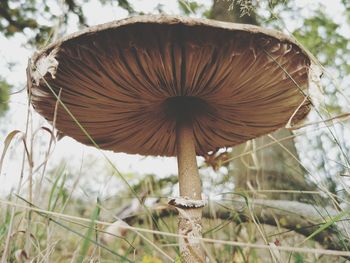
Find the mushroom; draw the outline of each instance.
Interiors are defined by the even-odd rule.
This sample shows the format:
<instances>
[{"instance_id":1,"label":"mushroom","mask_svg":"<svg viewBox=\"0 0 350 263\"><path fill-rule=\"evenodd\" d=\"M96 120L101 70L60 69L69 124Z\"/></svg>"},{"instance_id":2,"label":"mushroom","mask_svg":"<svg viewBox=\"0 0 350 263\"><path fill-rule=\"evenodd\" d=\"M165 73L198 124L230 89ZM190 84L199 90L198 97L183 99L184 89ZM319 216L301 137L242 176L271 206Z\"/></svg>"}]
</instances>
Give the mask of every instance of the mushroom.
<instances>
[{"instance_id":1,"label":"mushroom","mask_svg":"<svg viewBox=\"0 0 350 263\"><path fill-rule=\"evenodd\" d=\"M180 252L183 262L204 262L205 255L198 238L202 236L201 215L205 202L202 198L201 183L195 158L223 147L231 147L276 130L288 124L302 120L309 112L311 103L307 95L311 59L294 40L276 31L264 29L256 26L174 16L154 15L134 17L92 27L63 38L47 46L32 57L29 72L29 89L33 107L49 121L53 121L57 95L60 91L60 99L80 124L75 123L65 107L58 107L55 125L60 132L88 145L96 144L103 149L134 154L161 156L177 156L178 162L180 197L170 201L179 211ZM91 137L82 131L82 126Z\"/></svg>"}]
</instances>

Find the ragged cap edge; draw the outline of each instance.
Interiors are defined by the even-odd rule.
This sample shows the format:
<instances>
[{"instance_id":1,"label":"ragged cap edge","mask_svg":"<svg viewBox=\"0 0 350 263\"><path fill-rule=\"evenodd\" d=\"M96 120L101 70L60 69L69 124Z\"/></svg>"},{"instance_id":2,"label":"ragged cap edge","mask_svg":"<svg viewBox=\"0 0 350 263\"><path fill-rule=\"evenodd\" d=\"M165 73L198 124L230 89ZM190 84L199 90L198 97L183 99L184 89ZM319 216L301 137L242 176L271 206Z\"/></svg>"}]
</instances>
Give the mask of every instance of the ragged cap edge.
<instances>
[{"instance_id":1,"label":"ragged cap edge","mask_svg":"<svg viewBox=\"0 0 350 263\"><path fill-rule=\"evenodd\" d=\"M313 98L312 99L313 105L317 108L323 100L323 94L321 82L321 77L323 73L322 71L323 71L320 65L316 64L315 62L311 62L311 64L309 68L309 82L308 86L309 96Z\"/></svg>"},{"instance_id":2,"label":"ragged cap edge","mask_svg":"<svg viewBox=\"0 0 350 263\"><path fill-rule=\"evenodd\" d=\"M311 62L309 67L308 78L308 89L303 91L307 93L305 93L305 97L303 101L299 106L294 112L284 127L288 129L293 130L295 126L299 127L305 120L306 113L300 119L300 114L303 110L309 112L311 106L317 107L318 103L317 102L321 100L322 97L320 79L321 81L322 71L321 67L312 61ZM312 102L311 100L312 97Z\"/></svg>"},{"instance_id":3,"label":"ragged cap edge","mask_svg":"<svg viewBox=\"0 0 350 263\"><path fill-rule=\"evenodd\" d=\"M286 41L291 43L298 47L303 54L309 59L309 56L301 44L300 44L293 38L279 31L268 29L253 25L247 24L241 24L219 21L211 19L199 18L201 19L181 16L160 14L162 15L147 15L133 16L123 19L109 22L89 27L66 36L48 45L32 56L32 60L35 62L40 59L43 55L60 46L65 42L82 36L92 35L106 30L113 29L140 23L167 24L167 25L182 24L188 26L202 26L214 28L219 28L230 31L243 31L255 34L263 34L276 39L281 42Z\"/></svg>"},{"instance_id":4,"label":"ragged cap edge","mask_svg":"<svg viewBox=\"0 0 350 263\"><path fill-rule=\"evenodd\" d=\"M30 66L31 68L31 77L34 82L34 83L37 87L40 83L40 80L48 73L50 73L52 78L55 79L56 71L57 73L58 64L59 64L57 60L56 61L56 56L58 51L58 47L55 47L47 56L46 54L42 54L37 60L33 61L32 62Z\"/></svg>"}]
</instances>

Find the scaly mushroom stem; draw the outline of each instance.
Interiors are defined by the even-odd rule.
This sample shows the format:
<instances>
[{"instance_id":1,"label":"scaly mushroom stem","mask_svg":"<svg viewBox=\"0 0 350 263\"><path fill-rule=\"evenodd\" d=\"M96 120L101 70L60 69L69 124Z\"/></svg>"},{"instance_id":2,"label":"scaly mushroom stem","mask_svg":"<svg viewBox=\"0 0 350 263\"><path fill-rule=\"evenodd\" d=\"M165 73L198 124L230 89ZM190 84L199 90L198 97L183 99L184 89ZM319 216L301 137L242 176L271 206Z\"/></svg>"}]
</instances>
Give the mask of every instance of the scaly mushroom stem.
<instances>
[{"instance_id":1,"label":"scaly mushroom stem","mask_svg":"<svg viewBox=\"0 0 350 263\"><path fill-rule=\"evenodd\" d=\"M194 200L202 200L202 196L201 183L197 166L193 132L192 124L184 123L178 123L177 132L177 152L178 164L179 182L180 196L185 199ZM202 207L186 207L186 205L175 205L178 207L179 213L178 233L181 235L185 235L189 238L179 238L179 245L182 262L189 262L193 263L200 262L205 262L205 255L200 243L200 240L194 238L198 237L202 237L202 226L201 222L202 216Z\"/></svg>"}]
</instances>

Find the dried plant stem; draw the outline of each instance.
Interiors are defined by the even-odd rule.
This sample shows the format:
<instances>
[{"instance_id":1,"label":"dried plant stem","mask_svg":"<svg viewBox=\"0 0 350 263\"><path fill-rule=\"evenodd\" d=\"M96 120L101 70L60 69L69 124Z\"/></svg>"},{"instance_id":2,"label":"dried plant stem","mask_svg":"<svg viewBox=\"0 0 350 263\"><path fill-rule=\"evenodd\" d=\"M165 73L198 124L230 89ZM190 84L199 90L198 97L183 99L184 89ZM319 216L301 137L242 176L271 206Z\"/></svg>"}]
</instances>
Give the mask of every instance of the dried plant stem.
<instances>
[{"instance_id":1,"label":"dried plant stem","mask_svg":"<svg viewBox=\"0 0 350 263\"><path fill-rule=\"evenodd\" d=\"M3 253L1 259L1 263L5 263L7 262L7 258L10 246L12 231L13 226L14 222L14 219L16 211L16 207L14 205L11 210L10 224L9 225ZM17 203L21 188L23 180L24 174L24 170L26 158L26 146L24 145L22 160L21 167L20 177L16 193L16 203ZM30 111L29 100L28 103L27 112L26 123L26 127L24 135L24 144L26 143L26 139L29 127Z\"/></svg>"},{"instance_id":2,"label":"dried plant stem","mask_svg":"<svg viewBox=\"0 0 350 263\"><path fill-rule=\"evenodd\" d=\"M180 197L187 198L193 200L202 200L202 195L201 183L196 160L196 156L193 132L192 129L192 125L186 124L179 124L177 131L177 153L178 163L179 181ZM197 208L187 208L183 209L179 208L179 218L178 231L179 235L186 236L186 238L180 237L179 240L180 251L182 262L205 262L205 255L199 239L195 238L202 238L202 226L201 222L202 218L202 207Z\"/></svg>"},{"instance_id":3,"label":"dried plant stem","mask_svg":"<svg viewBox=\"0 0 350 263\"><path fill-rule=\"evenodd\" d=\"M12 232L12 230L14 222L14 218L16 211L16 206L13 206L11 210L11 214L10 221L9 225L4 249L1 260L1 263L6 263L7 261L7 256L9 251ZM24 170L25 157L26 155L25 148L23 154L21 173L16 193L16 203L17 205L18 198L17 196L19 195L23 180Z\"/></svg>"},{"instance_id":4,"label":"dried plant stem","mask_svg":"<svg viewBox=\"0 0 350 263\"><path fill-rule=\"evenodd\" d=\"M25 136L25 141L30 143L29 148L27 144L27 147L29 152L28 159L28 180L29 184L28 191L28 199L30 203L33 203L33 150L34 138L33 134L32 117L30 107L28 104L28 110L27 115L28 113L27 126ZM31 247L32 249L31 236L31 227L32 215L32 211L27 211L27 216L26 214L27 221L25 239L25 243L24 248L26 252L28 257L30 257ZM30 133L29 130L29 126L30 128ZM29 101L30 103L30 99L29 97Z\"/></svg>"},{"instance_id":5,"label":"dried plant stem","mask_svg":"<svg viewBox=\"0 0 350 263\"><path fill-rule=\"evenodd\" d=\"M0 203L8 205L27 210L31 210L43 215L47 215L51 217L55 217L66 220L72 222L78 221L79 222L86 222L91 223L91 219L65 214L59 213L38 208L31 206L23 205L5 200L0 199ZM282 251L295 252L309 254L317 254L337 256L350 257L350 251L343 251L327 249L321 249L306 247L277 246L276 249ZM249 243L234 241L217 239L207 238L200 238L201 241L208 243L236 246L247 248L264 249L269 249L271 245ZM186 238L186 236L182 236L178 234L168 232L160 231L144 228L135 227L127 225L126 224L123 228L144 233L149 233L172 237L181 238ZM95 220L95 223L99 225L108 226L112 225L113 223L103 221ZM307 209L303 209L303 211L307 211ZM227 218L227 216L224 217ZM303 218L303 216L300 217Z\"/></svg>"}]
</instances>

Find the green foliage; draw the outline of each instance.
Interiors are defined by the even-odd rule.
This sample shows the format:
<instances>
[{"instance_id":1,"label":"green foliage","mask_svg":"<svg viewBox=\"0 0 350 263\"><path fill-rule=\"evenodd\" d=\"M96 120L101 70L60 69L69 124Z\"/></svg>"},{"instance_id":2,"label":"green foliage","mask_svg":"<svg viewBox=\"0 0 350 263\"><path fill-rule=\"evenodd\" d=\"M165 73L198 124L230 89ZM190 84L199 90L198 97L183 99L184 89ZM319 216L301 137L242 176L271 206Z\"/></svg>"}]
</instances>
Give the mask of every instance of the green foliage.
<instances>
[{"instance_id":1,"label":"green foliage","mask_svg":"<svg viewBox=\"0 0 350 263\"><path fill-rule=\"evenodd\" d=\"M162 261L158 258L153 256L147 255L145 255L142 259L142 263L162 263Z\"/></svg>"},{"instance_id":2,"label":"green foliage","mask_svg":"<svg viewBox=\"0 0 350 263\"><path fill-rule=\"evenodd\" d=\"M334 224L339 221L344 217L350 214L350 209L348 209L341 212L335 216L330 218L324 221L326 222L323 224L315 231L303 241L303 242L310 239L316 235L320 233L326 229L330 227Z\"/></svg>"},{"instance_id":3,"label":"green foliage","mask_svg":"<svg viewBox=\"0 0 350 263\"><path fill-rule=\"evenodd\" d=\"M56 21L57 16L52 13L49 5L45 2L40 4L35 0L25 1L8 0L4 0L0 2L0 30L4 35L8 37L12 36L17 33L24 33L26 29L34 33L34 36L27 41L31 43L41 44L45 42L44 41L49 34L51 27L47 25L38 23L37 17L39 16L39 9L42 13L41 15L49 21Z\"/></svg>"},{"instance_id":4,"label":"green foliage","mask_svg":"<svg viewBox=\"0 0 350 263\"><path fill-rule=\"evenodd\" d=\"M274 27L280 30L288 29L285 24L284 18L291 20L296 20L302 22L300 27L291 32L293 36L319 60L323 66L336 68L340 76L347 76L350 72L350 67L348 62L350 57L350 51L348 47L349 40L348 36L344 35L341 30L343 25L339 24L338 20L328 14L326 6L320 3L310 8L305 12L292 1L286 0L272 0L257 9L258 20L263 26ZM345 16L350 24L350 2L346 0L342 0L343 9L339 10L340 14ZM302 14L307 13L307 16Z\"/></svg>"},{"instance_id":5,"label":"green foliage","mask_svg":"<svg viewBox=\"0 0 350 263\"><path fill-rule=\"evenodd\" d=\"M55 14L52 9L50 2L34 0L21 1L15 0L2 0L0 3L0 33L3 33L6 37L10 37L18 33L26 33L28 36L28 44L36 46L40 46L48 42L59 20L61 21L61 26L67 25L69 16L72 15L78 18L79 26L88 27L86 16L83 11L82 7L84 3L88 2L88 0L68 0L62 1L61 9L66 11L61 14ZM127 0L118 0L117 3L120 7L128 11L129 14L133 14L136 12ZM100 0L101 4L113 3L113 0Z\"/></svg>"},{"instance_id":6,"label":"green foliage","mask_svg":"<svg viewBox=\"0 0 350 263\"><path fill-rule=\"evenodd\" d=\"M59 201L60 200L61 200L61 204L65 204L66 200L67 200L68 196L67 190L65 188L66 176L66 172L65 174L62 170L56 178L50 192L48 204L48 210L50 211L54 211ZM58 182L61 181L60 183Z\"/></svg>"},{"instance_id":7,"label":"green foliage","mask_svg":"<svg viewBox=\"0 0 350 263\"><path fill-rule=\"evenodd\" d=\"M37 11L34 6L35 2L34 0L26 1L20 1L2 0L0 3L0 13L1 17L0 24L0 31L4 32L5 36L10 36L18 32L22 32L26 28L36 29L39 26L33 15Z\"/></svg>"},{"instance_id":8,"label":"green foliage","mask_svg":"<svg viewBox=\"0 0 350 263\"><path fill-rule=\"evenodd\" d=\"M346 0L342 0L342 4L343 4L345 8L345 12L344 13L347 18L347 21L350 25L350 1Z\"/></svg>"},{"instance_id":9,"label":"green foliage","mask_svg":"<svg viewBox=\"0 0 350 263\"><path fill-rule=\"evenodd\" d=\"M127 11L128 11L129 14L135 14L136 12L129 2L127 1L129 0L118 0L118 4L119 6Z\"/></svg>"},{"instance_id":10,"label":"green foliage","mask_svg":"<svg viewBox=\"0 0 350 263\"><path fill-rule=\"evenodd\" d=\"M11 85L5 80L0 77L0 117L3 115L8 108L8 102L10 94Z\"/></svg>"},{"instance_id":11,"label":"green foliage","mask_svg":"<svg viewBox=\"0 0 350 263\"><path fill-rule=\"evenodd\" d=\"M304 263L303 256L299 253L294 253L293 256L294 254L293 258L294 256L294 263Z\"/></svg>"},{"instance_id":12,"label":"green foliage","mask_svg":"<svg viewBox=\"0 0 350 263\"><path fill-rule=\"evenodd\" d=\"M0 225L0 243L4 240L8 229L8 227L10 223L11 218L10 209L8 206L4 212L5 215L3 221Z\"/></svg>"},{"instance_id":13,"label":"green foliage","mask_svg":"<svg viewBox=\"0 0 350 263\"><path fill-rule=\"evenodd\" d=\"M188 15L196 13L199 9L203 7L203 5L199 4L195 1L179 0L178 1L180 10L186 15Z\"/></svg>"},{"instance_id":14,"label":"green foliage","mask_svg":"<svg viewBox=\"0 0 350 263\"><path fill-rule=\"evenodd\" d=\"M350 73L350 67L348 63L350 52L347 48L349 40L339 32L340 25L335 22L324 12L324 8L319 7L314 16L305 19L302 27L294 32L294 36L317 57L324 66L335 66L345 73ZM334 59L337 58L337 61Z\"/></svg>"},{"instance_id":15,"label":"green foliage","mask_svg":"<svg viewBox=\"0 0 350 263\"><path fill-rule=\"evenodd\" d=\"M81 247L81 252L79 258L77 262L81 263L83 262L86 255L87 254L90 242L91 239L93 235L95 227L95 221L99 219L98 218L100 214L100 208L97 206L96 206L91 216L91 222L88 229L85 237L83 241L83 243Z\"/></svg>"}]
</instances>

